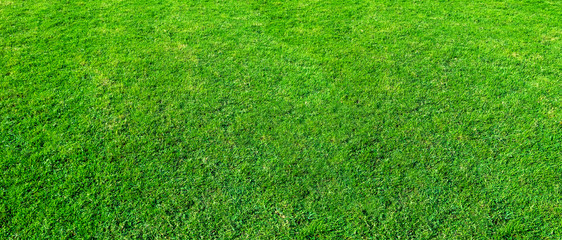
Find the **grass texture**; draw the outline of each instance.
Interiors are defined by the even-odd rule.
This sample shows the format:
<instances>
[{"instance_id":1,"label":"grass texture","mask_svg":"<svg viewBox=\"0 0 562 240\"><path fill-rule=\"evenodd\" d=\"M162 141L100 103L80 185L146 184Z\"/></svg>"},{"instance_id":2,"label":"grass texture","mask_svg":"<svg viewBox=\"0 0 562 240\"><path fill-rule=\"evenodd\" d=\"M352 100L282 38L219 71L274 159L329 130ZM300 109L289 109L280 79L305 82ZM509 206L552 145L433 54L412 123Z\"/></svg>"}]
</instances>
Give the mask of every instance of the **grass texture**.
<instances>
[{"instance_id":1,"label":"grass texture","mask_svg":"<svg viewBox=\"0 0 562 240\"><path fill-rule=\"evenodd\" d=\"M0 0L0 239L454 239L562 239L562 1L555 0L396 1L372 0L217 0L213 1L181 0Z\"/></svg>"}]
</instances>

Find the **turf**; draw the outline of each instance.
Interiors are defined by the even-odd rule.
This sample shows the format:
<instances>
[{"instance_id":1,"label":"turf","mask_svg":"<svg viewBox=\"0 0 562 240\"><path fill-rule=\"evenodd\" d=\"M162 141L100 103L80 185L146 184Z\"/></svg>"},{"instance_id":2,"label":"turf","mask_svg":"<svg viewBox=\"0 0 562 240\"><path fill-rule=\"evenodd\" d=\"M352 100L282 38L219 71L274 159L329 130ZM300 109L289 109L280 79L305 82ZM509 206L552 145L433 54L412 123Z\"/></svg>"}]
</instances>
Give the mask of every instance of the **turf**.
<instances>
[{"instance_id":1,"label":"turf","mask_svg":"<svg viewBox=\"0 0 562 240\"><path fill-rule=\"evenodd\" d=\"M0 0L0 239L411 239L562 238L562 1L553 0L458 1L268 0L233 1L142 0L120 1Z\"/></svg>"}]
</instances>

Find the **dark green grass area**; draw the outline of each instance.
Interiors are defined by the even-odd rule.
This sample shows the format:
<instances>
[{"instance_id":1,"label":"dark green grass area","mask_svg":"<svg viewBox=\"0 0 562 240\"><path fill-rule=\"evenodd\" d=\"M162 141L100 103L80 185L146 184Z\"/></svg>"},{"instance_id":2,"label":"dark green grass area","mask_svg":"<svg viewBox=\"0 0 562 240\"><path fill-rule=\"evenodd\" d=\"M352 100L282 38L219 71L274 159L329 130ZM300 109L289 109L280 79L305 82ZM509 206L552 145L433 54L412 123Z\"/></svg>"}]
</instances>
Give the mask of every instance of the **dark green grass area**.
<instances>
[{"instance_id":1,"label":"dark green grass area","mask_svg":"<svg viewBox=\"0 0 562 240\"><path fill-rule=\"evenodd\" d=\"M0 0L0 239L290 239L373 239L562 238L562 2L557 0L485 1L400 1L322 0L318 1L266 0L232 1L146 0L116 1Z\"/></svg>"}]
</instances>

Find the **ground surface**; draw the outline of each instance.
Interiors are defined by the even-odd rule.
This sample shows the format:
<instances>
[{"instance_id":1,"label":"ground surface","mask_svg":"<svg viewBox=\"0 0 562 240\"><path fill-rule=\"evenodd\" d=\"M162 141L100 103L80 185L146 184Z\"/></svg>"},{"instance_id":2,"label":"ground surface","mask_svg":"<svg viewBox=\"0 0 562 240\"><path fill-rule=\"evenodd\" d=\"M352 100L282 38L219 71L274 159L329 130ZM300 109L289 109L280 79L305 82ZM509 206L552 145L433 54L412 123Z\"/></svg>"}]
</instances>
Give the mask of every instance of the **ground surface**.
<instances>
[{"instance_id":1,"label":"ground surface","mask_svg":"<svg viewBox=\"0 0 562 240\"><path fill-rule=\"evenodd\" d=\"M0 239L65 238L241 238L258 239L285 238L435 238L562 238L562 1L290 1L191 1L165 0L111 1L0 0Z\"/></svg>"}]
</instances>

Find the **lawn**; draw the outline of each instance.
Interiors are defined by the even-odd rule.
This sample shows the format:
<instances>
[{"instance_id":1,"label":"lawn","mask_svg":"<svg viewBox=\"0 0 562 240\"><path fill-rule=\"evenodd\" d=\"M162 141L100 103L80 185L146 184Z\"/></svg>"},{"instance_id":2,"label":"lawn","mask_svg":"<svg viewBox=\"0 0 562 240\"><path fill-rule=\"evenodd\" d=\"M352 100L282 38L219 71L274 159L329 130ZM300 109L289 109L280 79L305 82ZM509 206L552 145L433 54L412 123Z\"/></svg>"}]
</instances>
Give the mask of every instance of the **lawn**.
<instances>
[{"instance_id":1,"label":"lawn","mask_svg":"<svg viewBox=\"0 0 562 240\"><path fill-rule=\"evenodd\" d=\"M0 239L417 239L562 238L562 0L455 1L310 0L192 0L0 0Z\"/></svg>"}]
</instances>

